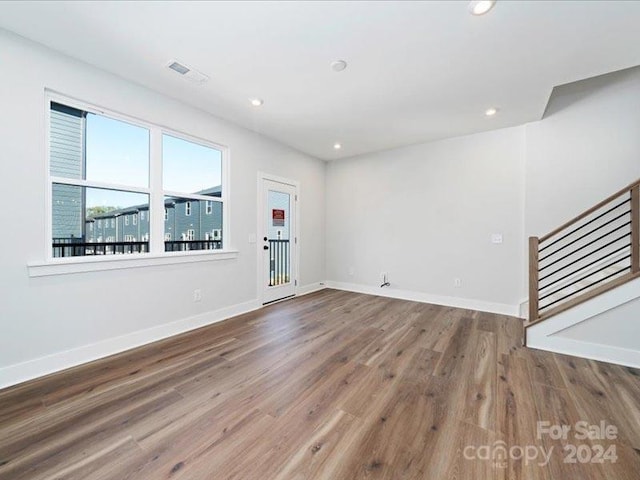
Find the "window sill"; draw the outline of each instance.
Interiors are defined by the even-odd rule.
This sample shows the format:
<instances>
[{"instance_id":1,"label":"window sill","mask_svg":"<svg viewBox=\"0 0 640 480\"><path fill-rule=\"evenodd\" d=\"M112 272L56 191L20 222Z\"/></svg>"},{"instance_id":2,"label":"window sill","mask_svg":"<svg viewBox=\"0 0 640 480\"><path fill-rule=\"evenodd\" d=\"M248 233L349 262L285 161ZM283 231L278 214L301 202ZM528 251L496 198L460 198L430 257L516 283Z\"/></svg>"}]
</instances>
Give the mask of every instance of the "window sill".
<instances>
[{"instance_id":1,"label":"window sill","mask_svg":"<svg viewBox=\"0 0 640 480\"><path fill-rule=\"evenodd\" d=\"M27 265L29 277L38 277L122 269L136 268L177 264L224 260L238 258L238 250L220 250L213 252L209 251L173 252L161 255L145 254L114 255L97 257L82 257L55 259L45 262L32 262Z\"/></svg>"}]
</instances>

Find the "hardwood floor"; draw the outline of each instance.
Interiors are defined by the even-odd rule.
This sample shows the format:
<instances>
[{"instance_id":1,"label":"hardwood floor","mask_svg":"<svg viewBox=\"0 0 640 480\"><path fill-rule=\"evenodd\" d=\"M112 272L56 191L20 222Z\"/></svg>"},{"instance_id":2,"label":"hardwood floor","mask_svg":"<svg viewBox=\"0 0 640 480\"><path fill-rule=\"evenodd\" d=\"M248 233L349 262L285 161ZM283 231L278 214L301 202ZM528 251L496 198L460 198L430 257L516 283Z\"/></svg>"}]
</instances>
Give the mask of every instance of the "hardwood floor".
<instances>
[{"instance_id":1,"label":"hardwood floor","mask_svg":"<svg viewBox=\"0 0 640 480\"><path fill-rule=\"evenodd\" d=\"M640 479L640 371L602 363L521 348L522 321L510 317L331 290L324 290L199 330L5 390L0 392L0 479L116 479L245 479L544 479L542 480ZM566 440L537 435L537 421L570 426L579 421L613 424L619 429L616 440L575 440L573 430ZM615 444L616 463L565 463L565 445L583 445L579 459ZM483 459L486 452L499 452L502 444L509 449L508 458ZM528 446L540 455L534 462L517 455ZM549 463L541 467L542 455L553 448Z\"/></svg>"}]
</instances>

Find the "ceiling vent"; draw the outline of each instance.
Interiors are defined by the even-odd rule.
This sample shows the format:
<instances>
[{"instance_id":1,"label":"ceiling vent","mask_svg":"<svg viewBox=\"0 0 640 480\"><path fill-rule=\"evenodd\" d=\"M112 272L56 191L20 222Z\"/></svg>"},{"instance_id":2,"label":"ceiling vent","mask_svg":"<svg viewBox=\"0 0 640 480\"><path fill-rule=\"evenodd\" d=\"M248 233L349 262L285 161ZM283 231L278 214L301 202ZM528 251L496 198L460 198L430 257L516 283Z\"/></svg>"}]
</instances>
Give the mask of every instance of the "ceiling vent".
<instances>
[{"instance_id":1,"label":"ceiling vent","mask_svg":"<svg viewBox=\"0 0 640 480\"><path fill-rule=\"evenodd\" d=\"M179 62L175 60L170 60L166 65L166 67L175 72L184 78L194 83L201 84L206 82L209 78L208 76Z\"/></svg>"}]
</instances>

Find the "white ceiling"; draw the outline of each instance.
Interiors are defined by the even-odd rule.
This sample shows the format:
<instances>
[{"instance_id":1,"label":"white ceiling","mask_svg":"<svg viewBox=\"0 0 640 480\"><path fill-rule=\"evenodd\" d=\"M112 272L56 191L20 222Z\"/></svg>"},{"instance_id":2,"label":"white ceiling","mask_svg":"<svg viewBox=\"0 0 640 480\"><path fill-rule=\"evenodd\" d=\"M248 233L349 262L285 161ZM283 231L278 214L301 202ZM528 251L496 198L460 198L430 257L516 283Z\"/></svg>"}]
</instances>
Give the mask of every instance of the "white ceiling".
<instances>
[{"instance_id":1,"label":"white ceiling","mask_svg":"<svg viewBox=\"0 0 640 480\"><path fill-rule=\"evenodd\" d=\"M468 14L467 2L94 2L0 2L0 26L65 53L268 136L318 158L334 159L420 142L515 125L541 118L553 86L640 64L640 2L588 1L502 1L488 14L479 18ZM174 58L212 77L205 85L194 85L163 66ZM331 71L330 62L344 58L350 66L341 74ZM258 109L249 105L249 97L263 97L265 104ZM492 105L501 109L496 117L486 118L483 112ZM343 143L342 151L332 149L335 141Z\"/></svg>"}]
</instances>

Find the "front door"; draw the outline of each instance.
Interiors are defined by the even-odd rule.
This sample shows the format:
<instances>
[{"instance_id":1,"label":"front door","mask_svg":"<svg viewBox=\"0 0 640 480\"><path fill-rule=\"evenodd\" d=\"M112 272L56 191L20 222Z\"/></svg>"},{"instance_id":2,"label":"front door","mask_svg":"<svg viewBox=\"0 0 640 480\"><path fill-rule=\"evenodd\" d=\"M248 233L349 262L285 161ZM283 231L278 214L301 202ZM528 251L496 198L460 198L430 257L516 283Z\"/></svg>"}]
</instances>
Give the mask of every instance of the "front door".
<instances>
[{"instance_id":1,"label":"front door","mask_svg":"<svg viewBox=\"0 0 640 480\"><path fill-rule=\"evenodd\" d=\"M297 243L295 222L296 216L297 186L267 179L262 179L262 204L266 207L263 212L262 241L263 269L262 275L263 293L263 303L268 303L295 295L296 282L296 251Z\"/></svg>"}]
</instances>

